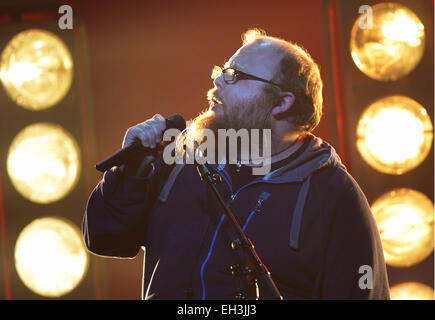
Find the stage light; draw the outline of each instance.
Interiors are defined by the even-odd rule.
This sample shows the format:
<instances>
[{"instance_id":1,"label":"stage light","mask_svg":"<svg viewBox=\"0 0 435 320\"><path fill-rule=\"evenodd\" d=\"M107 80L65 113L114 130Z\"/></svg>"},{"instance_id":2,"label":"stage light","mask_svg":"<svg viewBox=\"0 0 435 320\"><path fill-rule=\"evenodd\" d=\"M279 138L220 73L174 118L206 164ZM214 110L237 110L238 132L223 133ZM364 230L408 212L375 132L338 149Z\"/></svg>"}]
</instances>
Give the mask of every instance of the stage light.
<instances>
[{"instance_id":1,"label":"stage light","mask_svg":"<svg viewBox=\"0 0 435 320\"><path fill-rule=\"evenodd\" d=\"M19 105L27 109L34 110L39 110L48 108L58 103L66 94L69 90L72 82L73 72L73 62L69 51L67 47L59 37L50 32L38 29L22 31L13 38L6 46L1 56L0 71L0 78L10 98Z\"/></svg>"},{"instance_id":2,"label":"stage light","mask_svg":"<svg viewBox=\"0 0 435 320\"><path fill-rule=\"evenodd\" d=\"M372 21L369 16L363 15L354 23L351 33L350 48L352 58L357 67L365 74L371 78L382 81L394 81L410 73L419 63L423 55L425 43L425 37L424 26L418 17L410 10L405 6L395 3L382 3L372 6Z\"/></svg>"},{"instance_id":3,"label":"stage light","mask_svg":"<svg viewBox=\"0 0 435 320\"><path fill-rule=\"evenodd\" d=\"M86 273L88 265L88 255L79 229L72 223L64 219L49 217L34 220L22 230L17 240L15 248L15 264L18 275L25 285L31 290L40 295L47 297L59 297L68 293L78 286Z\"/></svg>"},{"instance_id":4,"label":"stage light","mask_svg":"<svg viewBox=\"0 0 435 320\"><path fill-rule=\"evenodd\" d=\"M74 188L80 175L81 165L81 156L80 151L74 138L64 129L61 126L48 123L38 123L25 127L14 139L9 148L7 158L7 171L14 186L19 193L26 198L34 202L46 204L59 200L65 196Z\"/></svg>"},{"instance_id":5,"label":"stage light","mask_svg":"<svg viewBox=\"0 0 435 320\"><path fill-rule=\"evenodd\" d=\"M357 127L357 149L365 161L375 169L383 173L399 175L411 170L419 165L426 157L431 149L433 138L433 126L425 108L412 99L402 96L390 96L379 100L370 105L364 112L359 121Z\"/></svg>"},{"instance_id":6,"label":"stage light","mask_svg":"<svg viewBox=\"0 0 435 320\"><path fill-rule=\"evenodd\" d=\"M401 188L388 192L377 199L371 207L374 216L380 233L383 247L385 260L388 265L399 267L408 267L416 264L422 261L433 251L434 245L434 206L431 200L421 193L411 189Z\"/></svg>"},{"instance_id":7,"label":"stage light","mask_svg":"<svg viewBox=\"0 0 435 320\"><path fill-rule=\"evenodd\" d=\"M391 300L434 300L434 289L426 285L420 283L414 282L405 282L407 283L402 283L394 286L390 288L390 296Z\"/></svg>"}]
</instances>

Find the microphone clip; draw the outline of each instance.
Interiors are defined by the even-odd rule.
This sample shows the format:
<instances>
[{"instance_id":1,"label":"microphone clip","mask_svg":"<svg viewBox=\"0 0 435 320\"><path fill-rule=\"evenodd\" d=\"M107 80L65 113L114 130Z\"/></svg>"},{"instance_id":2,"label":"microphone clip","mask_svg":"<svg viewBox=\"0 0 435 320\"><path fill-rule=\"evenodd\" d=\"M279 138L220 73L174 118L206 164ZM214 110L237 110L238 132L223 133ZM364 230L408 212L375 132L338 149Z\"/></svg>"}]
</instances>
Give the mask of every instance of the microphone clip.
<instances>
[{"instance_id":1,"label":"microphone clip","mask_svg":"<svg viewBox=\"0 0 435 320\"><path fill-rule=\"evenodd\" d=\"M212 169L210 169L209 165L205 163L206 164L197 164L197 170L200 176L201 180L205 181L211 184L217 184L222 182L222 178L218 173L212 172Z\"/></svg>"},{"instance_id":2,"label":"microphone clip","mask_svg":"<svg viewBox=\"0 0 435 320\"><path fill-rule=\"evenodd\" d=\"M203 165L198 163L197 162L196 167L201 179L202 180L210 184L214 185L222 182L222 177L211 168L209 164L205 161ZM194 140L193 142L195 147L195 154L199 147L199 146L198 142Z\"/></svg>"}]
</instances>

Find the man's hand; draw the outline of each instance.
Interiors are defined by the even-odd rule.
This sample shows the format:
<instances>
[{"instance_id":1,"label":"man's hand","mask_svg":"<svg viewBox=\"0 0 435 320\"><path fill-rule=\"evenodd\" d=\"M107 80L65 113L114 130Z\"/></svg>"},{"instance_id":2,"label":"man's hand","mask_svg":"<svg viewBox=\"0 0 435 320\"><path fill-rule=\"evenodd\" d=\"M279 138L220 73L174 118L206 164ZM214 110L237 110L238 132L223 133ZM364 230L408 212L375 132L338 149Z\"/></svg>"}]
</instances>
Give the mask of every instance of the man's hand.
<instances>
[{"instance_id":1,"label":"man's hand","mask_svg":"<svg viewBox=\"0 0 435 320\"><path fill-rule=\"evenodd\" d=\"M163 132L166 128L166 120L162 115L156 114L151 118L128 129L123 139L122 147L129 145L136 141L140 141L143 146L145 147L154 149L162 140ZM156 159L156 155L149 154L142 159L138 159L120 167L121 170L126 172L128 175L137 176L145 176L149 170L147 170L148 164L152 162Z\"/></svg>"},{"instance_id":2,"label":"man's hand","mask_svg":"<svg viewBox=\"0 0 435 320\"><path fill-rule=\"evenodd\" d=\"M128 129L125 135L123 140L122 147L132 144L134 141L139 140L144 147L155 148L157 144L161 142L163 136L163 132L166 128L166 119L158 113L151 118Z\"/></svg>"}]
</instances>

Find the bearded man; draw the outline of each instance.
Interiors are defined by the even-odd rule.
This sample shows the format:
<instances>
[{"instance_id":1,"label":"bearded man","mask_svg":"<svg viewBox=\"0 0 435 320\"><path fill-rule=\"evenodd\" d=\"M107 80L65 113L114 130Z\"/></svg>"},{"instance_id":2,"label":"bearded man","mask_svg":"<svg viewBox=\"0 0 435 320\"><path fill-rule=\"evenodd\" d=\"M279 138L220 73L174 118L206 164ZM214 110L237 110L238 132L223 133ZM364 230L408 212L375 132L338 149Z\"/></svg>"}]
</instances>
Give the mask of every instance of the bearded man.
<instances>
[{"instance_id":1,"label":"bearded man","mask_svg":"<svg viewBox=\"0 0 435 320\"><path fill-rule=\"evenodd\" d=\"M236 163L228 161L228 157L220 157L217 165L209 164L222 179L217 188L237 218L271 275L284 299L389 299L389 288L380 237L365 196L356 182L346 170L332 146L310 133L319 123L322 113L322 82L318 67L308 53L299 46L256 30L245 33L243 46L230 58L223 68L215 67L213 74L214 86L208 93L210 108L195 119L178 140L187 147L192 140L203 142L203 130L236 129L271 131L270 143L259 143L261 153L270 147L270 172L263 175L253 175L254 158L238 149ZM233 275L230 266L247 264L243 250L235 250L230 246L236 237L215 199L198 174L195 165L183 164L166 165L161 152L145 157L139 157L122 166L109 169L91 194L83 222L84 239L89 250L97 255L134 258L143 246L145 254L142 298L150 299L255 299L252 284L245 276ZM138 140L146 147L155 148L162 140L166 122L160 114L129 129L124 137L123 146ZM272 292L259 283L260 299L273 299Z\"/></svg>"}]
</instances>

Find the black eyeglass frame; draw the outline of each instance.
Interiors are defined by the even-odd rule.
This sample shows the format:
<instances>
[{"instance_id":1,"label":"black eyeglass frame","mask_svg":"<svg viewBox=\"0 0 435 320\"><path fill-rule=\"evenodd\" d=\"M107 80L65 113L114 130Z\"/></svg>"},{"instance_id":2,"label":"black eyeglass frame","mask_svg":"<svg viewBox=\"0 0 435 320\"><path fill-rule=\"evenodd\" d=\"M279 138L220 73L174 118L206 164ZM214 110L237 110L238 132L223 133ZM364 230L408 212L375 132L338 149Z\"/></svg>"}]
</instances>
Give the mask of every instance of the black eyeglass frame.
<instances>
[{"instance_id":1,"label":"black eyeglass frame","mask_svg":"<svg viewBox=\"0 0 435 320\"><path fill-rule=\"evenodd\" d=\"M220 69L221 73L224 76L223 80L224 78L225 83L230 84L235 84L237 81L242 80L253 80L260 81L274 85L278 87L283 91L287 91L284 87L272 81L271 81L249 74L243 72L233 68L226 68L224 69L218 66L214 66ZM231 75L231 73L226 72L229 70L233 70L233 75L232 73L233 80L229 80L225 79L225 75Z\"/></svg>"}]
</instances>

